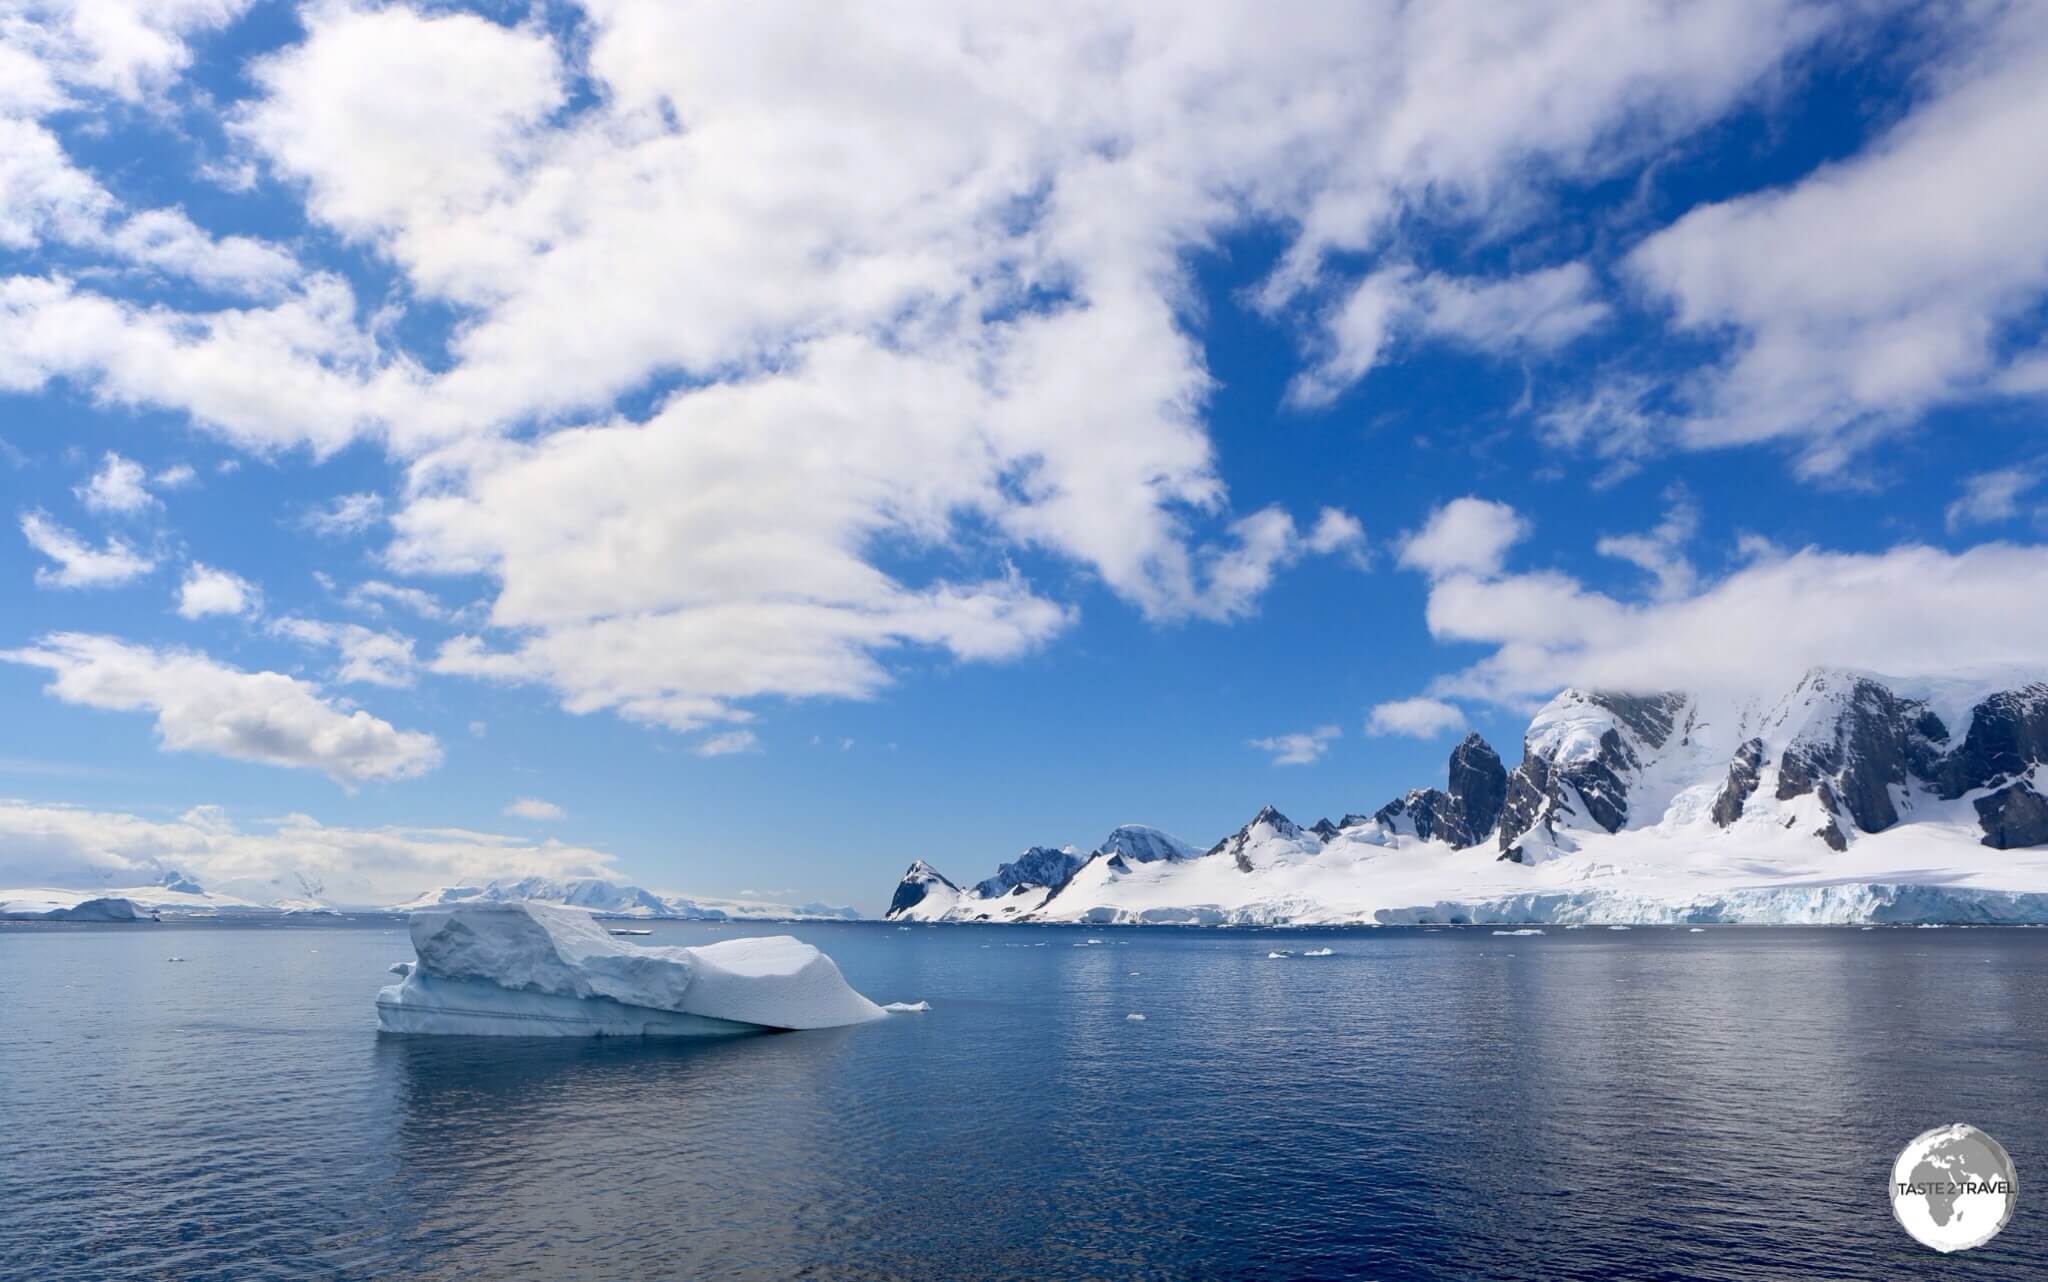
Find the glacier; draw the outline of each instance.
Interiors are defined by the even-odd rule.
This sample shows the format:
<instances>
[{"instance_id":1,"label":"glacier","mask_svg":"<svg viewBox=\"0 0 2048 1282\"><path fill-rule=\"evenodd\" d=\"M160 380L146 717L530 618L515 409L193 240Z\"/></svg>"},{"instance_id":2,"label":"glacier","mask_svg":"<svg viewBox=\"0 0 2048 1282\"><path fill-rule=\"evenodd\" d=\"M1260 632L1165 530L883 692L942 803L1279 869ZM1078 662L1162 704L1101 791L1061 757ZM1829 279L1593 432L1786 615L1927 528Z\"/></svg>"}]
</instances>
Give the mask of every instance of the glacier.
<instances>
[{"instance_id":1,"label":"glacier","mask_svg":"<svg viewBox=\"0 0 2048 1282\"><path fill-rule=\"evenodd\" d=\"M837 1027L885 1018L884 1010L848 986L833 960L814 947L787 936L735 939L702 946L648 947L619 941L586 912L527 902L467 905L412 913L408 926L417 960L399 983L383 987L375 997L380 1030L391 1033L522 1036L710 1036Z\"/></svg>"}]
</instances>

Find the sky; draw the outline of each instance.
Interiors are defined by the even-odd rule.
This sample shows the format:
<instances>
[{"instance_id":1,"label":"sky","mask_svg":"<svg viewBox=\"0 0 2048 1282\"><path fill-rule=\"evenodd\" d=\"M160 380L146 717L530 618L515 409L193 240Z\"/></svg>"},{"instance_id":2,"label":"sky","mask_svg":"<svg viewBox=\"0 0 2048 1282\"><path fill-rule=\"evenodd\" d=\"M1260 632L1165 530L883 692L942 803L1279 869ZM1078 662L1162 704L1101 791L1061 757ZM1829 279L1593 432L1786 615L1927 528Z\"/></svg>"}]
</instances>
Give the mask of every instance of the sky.
<instances>
[{"instance_id":1,"label":"sky","mask_svg":"<svg viewBox=\"0 0 2048 1282\"><path fill-rule=\"evenodd\" d=\"M881 906L912 858L966 879L1030 844L1094 846L1115 823L1149 822L1206 846L1270 802L1306 824L1440 781L1450 746L1476 729L1514 762L1529 714L1564 685L1783 692L1814 663L1914 676L2048 664L2048 6L1992 3L1052 4L250 3L246 0L0 0L0 886L134 885L175 866L214 886L390 903L436 885L531 873L613 876L666 891Z\"/></svg>"}]
</instances>

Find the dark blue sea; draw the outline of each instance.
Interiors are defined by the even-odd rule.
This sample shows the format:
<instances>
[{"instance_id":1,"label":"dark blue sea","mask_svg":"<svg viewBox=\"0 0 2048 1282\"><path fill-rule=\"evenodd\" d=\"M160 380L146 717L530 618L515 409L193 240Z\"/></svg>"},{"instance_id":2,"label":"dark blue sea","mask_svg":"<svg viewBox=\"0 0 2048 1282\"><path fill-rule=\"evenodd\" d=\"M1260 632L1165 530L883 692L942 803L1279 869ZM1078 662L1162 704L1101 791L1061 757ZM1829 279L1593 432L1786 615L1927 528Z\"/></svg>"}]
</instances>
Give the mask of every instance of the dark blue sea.
<instances>
[{"instance_id":1,"label":"dark blue sea","mask_svg":"<svg viewBox=\"0 0 2048 1282\"><path fill-rule=\"evenodd\" d=\"M411 957L403 927L383 918L261 924L0 927L0 1275L8 1279L600 1279L2017 1278L2048 1273L2048 930L1592 929L1513 939L1483 929L1302 931L985 927L656 925L654 943L789 930L829 951L855 985L879 1001L929 1000L932 1012L850 1029L698 1043L380 1037L371 1004L391 962ZM2002 1237L1967 1255L1938 1257L1896 1227L1885 1194L1890 1162L1907 1139L1952 1120L1986 1128L2016 1161L2020 1206Z\"/></svg>"}]
</instances>

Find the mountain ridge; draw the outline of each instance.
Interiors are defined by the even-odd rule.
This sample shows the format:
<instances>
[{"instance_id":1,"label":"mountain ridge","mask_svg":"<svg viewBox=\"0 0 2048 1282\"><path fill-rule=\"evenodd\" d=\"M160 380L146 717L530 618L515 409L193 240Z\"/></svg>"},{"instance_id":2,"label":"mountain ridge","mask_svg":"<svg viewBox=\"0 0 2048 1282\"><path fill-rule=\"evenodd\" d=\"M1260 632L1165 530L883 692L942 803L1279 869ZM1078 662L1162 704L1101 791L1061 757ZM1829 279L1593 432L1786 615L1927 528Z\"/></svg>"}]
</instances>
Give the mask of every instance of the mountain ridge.
<instances>
[{"instance_id":1,"label":"mountain ridge","mask_svg":"<svg viewBox=\"0 0 2048 1282\"><path fill-rule=\"evenodd\" d=\"M1943 901L1962 917L2011 917L2048 909L2048 681L2024 679L1963 694L1957 681L1931 687L1844 668L1813 668L1778 699L1566 688L1534 715L1523 737L1523 759L1511 770L1481 735L1467 734L1450 753L1444 786L1412 789L1372 812L1303 827L1270 806L1197 857L1143 864L1107 852L1037 847L965 890L919 859L926 894L892 900L889 918L974 921L1393 921L1424 913L1447 918L1520 902L1523 913L1625 913L1702 920L1927 910ZM1823 887L1892 887L1861 896Z\"/></svg>"}]
</instances>

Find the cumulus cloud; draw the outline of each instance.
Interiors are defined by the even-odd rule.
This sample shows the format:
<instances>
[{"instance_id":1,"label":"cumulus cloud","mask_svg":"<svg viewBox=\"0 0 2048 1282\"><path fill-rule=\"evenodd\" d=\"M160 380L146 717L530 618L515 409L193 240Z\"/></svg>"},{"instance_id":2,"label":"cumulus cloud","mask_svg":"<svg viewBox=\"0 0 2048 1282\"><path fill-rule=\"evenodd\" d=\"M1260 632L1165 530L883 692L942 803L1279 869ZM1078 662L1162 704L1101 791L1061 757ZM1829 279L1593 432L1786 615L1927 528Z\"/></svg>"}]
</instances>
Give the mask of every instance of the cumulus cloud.
<instances>
[{"instance_id":1,"label":"cumulus cloud","mask_svg":"<svg viewBox=\"0 0 2048 1282\"><path fill-rule=\"evenodd\" d=\"M557 804L534 798L520 798L507 805L504 812L507 816L535 821L557 821L566 818L567 811Z\"/></svg>"},{"instance_id":2,"label":"cumulus cloud","mask_svg":"<svg viewBox=\"0 0 2048 1282\"><path fill-rule=\"evenodd\" d=\"M1422 529L1405 536L1400 545L1399 565L1421 571L1433 579L1456 573L1487 575L1498 573L1508 549L1528 535L1531 524L1506 503L1465 496L1442 505L1432 512Z\"/></svg>"},{"instance_id":3,"label":"cumulus cloud","mask_svg":"<svg viewBox=\"0 0 2048 1282\"><path fill-rule=\"evenodd\" d=\"M332 676L339 682L368 684L394 688L410 687L415 681L417 662L412 639L350 623L336 623L299 617L285 617L270 624L271 631L309 646L334 650L340 660Z\"/></svg>"},{"instance_id":4,"label":"cumulus cloud","mask_svg":"<svg viewBox=\"0 0 2048 1282\"><path fill-rule=\"evenodd\" d=\"M157 502L147 489L145 469L139 464L110 451L104 455L102 465L86 484L74 490L77 496L87 509L98 513L134 514L152 506Z\"/></svg>"},{"instance_id":5,"label":"cumulus cloud","mask_svg":"<svg viewBox=\"0 0 2048 1282\"><path fill-rule=\"evenodd\" d=\"M187 569L179 590L177 613L187 619L196 619L210 615L244 615L258 608L261 598L259 590L250 581L230 572L194 562Z\"/></svg>"},{"instance_id":6,"label":"cumulus cloud","mask_svg":"<svg viewBox=\"0 0 2048 1282\"><path fill-rule=\"evenodd\" d=\"M1597 553L1636 565L1654 578L1656 596L1667 599L1681 597L1690 592L1696 581L1696 573L1684 550L1697 531L1699 518L1697 506L1683 486L1675 486L1666 492L1667 509L1663 519L1652 529L1643 533L1602 537L1596 544Z\"/></svg>"},{"instance_id":7,"label":"cumulus cloud","mask_svg":"<svg viewBox=\"0 0 2048 1282\"><path fill-rule=\"evenodd\" d=\"M1420 221L1488 238L1544 207L1555 184L1601 181L1723 114L1843 20L1841 9L1797 0L1678 6L1642 0L1524 5L1511 14L1407 8L964 4L896 23L857 7L812 14L799 30L762 14L635 0L596 4L567 41L539 22L510 26L440 7L309 5L302 36L250 68L256 93L233 113L230 169L280 178L318 232L396 273L395 303L366 307L343 273L295 266L280 247L211 234L178 210L129 211L77 166L38 121L82 87L144 100L187 62L186 38L232 19L235 3L162 6L118 5L120 41L55 8L12 91L36 178L15 227L242 298L147 305L57 272L0 278L0 389L35 392L60 381L108 405L171 411L251 452L329 454L366 439L408 468L392 514L394 570L484 576L496 590L486 625L440 649L437 669L547 685L565 705L684 727L737 719L752 698L871 695L904 648L987 662L1031 652L1071 625L1074 611L1010 567L1027 553L1085 572L1151 620L1238 619L1303 555L1364 556L1355 520L1232 506L1203 419L1212 382L1194 326L1189 257L1247 226L1291 228L1283 263L1256 293L1273 316L1295 322L1342 298L1310 382L1330 391L1357 377L1397 338L1520 356L1552 351L1602 321L1594 275L1577 262L1484 276L1397 264L1401 230ZM418 353L400 312L443 308L455 323ZM372 506L316 515L312 528L361 534L383 514Z\"/></svg>"},{"instance_id":8,"label":"cumulus cloud","mask_svg":"<svg viewBox=\"0 0 2048 1282\"><path fill-rule=\"evenodd\" d=\"M1416 697L1379 703L1371 709L1366 727L1367 733L1376 736L1398 735L1428 739L1461 728L1467 721L1464 712L1454 704L1428 697Z\"/></svg>"},{"instance_id":9,"label":"cumulus cloud","mask_svg":"<svg viewBox=\"0 0 2048 1282\"><path fill-rule=\"evenodd\" d=\"M1734 336L1727 362L1680 390L1688 403L1671 428L1681 443L1705 447L1783 438L1796 444L1807 472L1836 471L1869 443L1935 405L1995 389L2008 365L2005 328L2038 307L2048 283L2048 165L2012 162L2011 141L2048 130L2048 26L2033 5L1985 6L1982 25L1944 19L1944 35L1963 37L1924 73L1925 97L1875 143L1786 187L1695 209L1645 241L1629 258L1629 269L1643 286L1670 305L1681 329Z\"/></svg>"},{"instance_id":10,"label":"cumulus cloud","mask_svg":"<svg viewBox=\"0 0 2048 1282\"><path fill-rule=\"evenodd\" d=\"M209 890L262 900L302 896L311 891L342 905L385 905L409 899L433 887L528 875L619 877L611 855L591 848L455 828L356 828L329 826L303 814L239 824L218 807L201 806L171 820L69 806L0 799L0 884L80 888L144 886L172 868L191 875Z\"/></svg>"},{"instance_id":11,"label":"cumulus cloud","mask_svg":"<svg viewBox=\"0 0 2048 1282\"><path fill-rule=\"evenodd\" d=\"M1971 525L1998 523L2018 516L2020 497L2037 486L2043 478L2039 468L2030 466L1997 469L1965 477L1961 495L1945 508L1945 526L1952 533Z\"/></svg>"},{"instance_id":12,"label":"cumulus cloud","mask_svg":"<svg viewBox=\"0 0 2048 1282\"><path fill-rule=\"evenodd\" d=\"M741 729L722 733L706 738L693 749L699 756L712 757L759 751L758 739L752 731Z\"/></svg>"},{"instance_id":13,"label":"cumulus cloud","mask_svg":"<svg viewBox=\"0 0 2048 1282\"><path fill-rule=\"evenodd\" d=\"M98 549L38 511L22 514L19 524L25 539L35 550L56 564L35 570L35 581L39 586L57 588L92 588L122 585L148 573L156 566L153 558L139 552L122 539L109 535Z\"/></svg>"},{"instance_id":14,"label":"cumulus cloud","mask_svg":"<svg viewBox=\"0 0 2048 1282\"><path fill-rule=\"evenodd\" d=\"M452 614L435 595L415 587L396 585L380 580L368 580L350 589L344 598L346 604L373 614L382 614L387 604L401 607L422 618L437 621L448 619Z\"/></svg>"},{"instance_id":15,"label":"cumulus cloud","mask_svg":"<svg viewBox=\"0 0 2048 1282\"><path fill-rule=\"evenodd\" d=\"M1482 575L1460 571L1433 581L1425 614L1431 634L1440 641L1494 647L1491 655L1430 683L1429 698L1474 698L1522 709L1571 684L1642 692L1677 689L1770 697L1789 688L1812 665L1851 667L1910 679L2043 667L2048 653L2048 546L1991 543L1954 553L1912 543L1869 554L1809 548L1788 552L1748 539L1738 566L1716 579L1641 600L1602 593L1557 572Z\"/></svg>"},{"instance_id":16,"label":"cumulus cloud","mask_svg":"<svg viewBox=\"0 0 2048 1282\"><path fill-rule=\"evenodd\" d=\"M327 503L307 510L302 520L306 528L324 537L344 537L364 532L384 519L384 501L381 495L371 492L357 492L338 496Z\"/></svg>"},{"instance_id":17,"label":"cumulus cloud","mask_svg":"<svg viewBox=\"0 0 2048 1282\"><path fill-rule=\"evenodd\" d=\"M1327 725L1303 732L1297 732L1248 740L1248 746L1270 754L1274 766L1311 764L1323 756L1332 742L1341 737L1341 729L1334 725Z\"/></svg>"},{"instance_id":18,"label":"cumulus cloud","mask_svg":"<svg viewBox=\"0 0 2048 1282\"><path fill-rule=\"evenodd\" d=\"M250 672L222 664L196 652L153 648L99 635L54 633L25 648L0 652L0 661L30 665L53 673L46 693L64 702L98 709L147 712L154 716L158 741L165 751L200 752L271 765L317 769L343 785L414 777L438 766L442 753L432 735L400 730L362 710L345 708L309 683L275 672Z\"/></svg>"},{"instance_id":19,"label":"cumulus cloud","mask_svg":"<svg viewBox=\"0 0 2048 1282\"><path fill-rule=\"evenodd\" d=\"M1363 278L1321 320L1318 361L1294 380L1289 395L1296 404L1314 406L1326 404L1380 363L1394 343L1405 335L1442 339L1490 355L1552 352L1607 320L1612 307L1594 297L1594 280L1584 263L1571 263L1514 277L1470 280L1398 266L1381 268Z\"/></svg>"}]
</instances>

